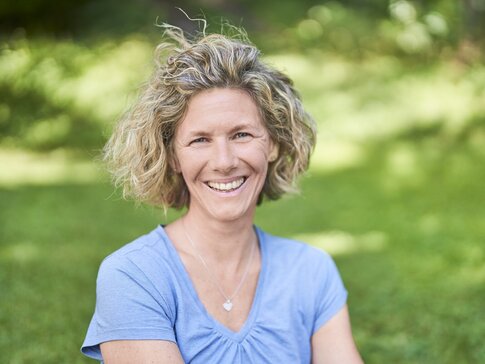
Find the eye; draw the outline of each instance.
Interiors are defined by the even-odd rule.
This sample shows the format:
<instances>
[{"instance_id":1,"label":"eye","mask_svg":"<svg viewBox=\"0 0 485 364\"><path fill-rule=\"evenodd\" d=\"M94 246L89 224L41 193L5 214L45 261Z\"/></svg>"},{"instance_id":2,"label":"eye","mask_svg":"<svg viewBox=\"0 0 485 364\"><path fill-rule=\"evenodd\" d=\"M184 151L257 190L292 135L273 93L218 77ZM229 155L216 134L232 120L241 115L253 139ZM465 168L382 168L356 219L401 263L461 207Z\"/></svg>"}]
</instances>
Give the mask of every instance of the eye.
<instances>
[{"instance_id":1,"label":"eye","mask_svg":"<svg viewBox=\"0 0 485 364\"><path fill-rule=\"evenodd\" d=\"M252 136L249 133L245 132L239 132L234 135L234 139L239 139L246 138Z\"/></svg>"},{"instance_id":2,"label":"eye","mask_svg":"<svg viewBox=\"0 0 485 364\"><path fill-rule=\"evenodd\" d=\"M194 144L195 142L195 144L207 142L209 140L205 137L201 137L191 140L190 144Z\"/></svg>"}]
</instances>

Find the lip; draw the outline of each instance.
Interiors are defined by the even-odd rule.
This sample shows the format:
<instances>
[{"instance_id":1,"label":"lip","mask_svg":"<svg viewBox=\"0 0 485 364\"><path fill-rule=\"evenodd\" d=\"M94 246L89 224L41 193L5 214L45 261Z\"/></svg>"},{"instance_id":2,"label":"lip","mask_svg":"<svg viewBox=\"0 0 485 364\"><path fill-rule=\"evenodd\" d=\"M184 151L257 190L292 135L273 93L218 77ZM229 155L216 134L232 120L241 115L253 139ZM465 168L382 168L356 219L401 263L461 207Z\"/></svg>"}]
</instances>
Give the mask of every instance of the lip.
<instances>
[{"instance_id":1,"label":"lip","mask_svg":"<svg viewBox=\"0 0 485 364\"><path fill-rule=\"evenodd\" d=\"M248 176L244 175L238 175L240 176L236 176L222 179L209 179L203 182L206 184L211 183L231 183L240 179L243 178L246 180L247 180Z\"/></svg>"},{"instance_id":2,"label":"lip","mask_svg":"<svg viewBox=\"0 0 485 364\"><path fill-rule=\"evenodd\" d=\"M246 185L246 181L248 180L248 176L237 176L239 177L235 177L223 179L211 180L204 182L205 185L212 191L219 194L229 195L237 193L242 189L242 187ZM217 184L228 184L243 179L242 183L236 188L235 189L221 190L217 189L210 185Z\"/></svg>"}]
</instances>

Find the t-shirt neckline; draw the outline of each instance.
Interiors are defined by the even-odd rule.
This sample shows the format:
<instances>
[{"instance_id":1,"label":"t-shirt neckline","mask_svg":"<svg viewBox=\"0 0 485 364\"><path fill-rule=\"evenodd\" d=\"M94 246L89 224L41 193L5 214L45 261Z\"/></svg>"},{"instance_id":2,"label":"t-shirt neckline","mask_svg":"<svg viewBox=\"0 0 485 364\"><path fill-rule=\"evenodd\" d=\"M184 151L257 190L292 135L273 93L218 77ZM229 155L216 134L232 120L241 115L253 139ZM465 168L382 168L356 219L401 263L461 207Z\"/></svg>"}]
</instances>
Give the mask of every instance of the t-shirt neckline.
<instances>
[{"instance_id":1,"label":"t-shirt neckline","mask_svg":"<svg viewBox=\"0 0 485 364\"><path fill-rule=\"evenodd\" d=\"M192 281L173 243L166 233L163 225L159 225L157 229L163 238L173 262L181 277L194 303L207 320L209 324L226 337L238 342L242 342L251 329L257 316L265 279L267 267L267 260L266 247L264 235L258 227L254 226L255 231L257 235L260 248L261 260L261 269L259 273L257 285L251 308L249 314L240 330L237 332L231 330L214 318L207 310L199 298Z\"/></svg>"}]
</instances>

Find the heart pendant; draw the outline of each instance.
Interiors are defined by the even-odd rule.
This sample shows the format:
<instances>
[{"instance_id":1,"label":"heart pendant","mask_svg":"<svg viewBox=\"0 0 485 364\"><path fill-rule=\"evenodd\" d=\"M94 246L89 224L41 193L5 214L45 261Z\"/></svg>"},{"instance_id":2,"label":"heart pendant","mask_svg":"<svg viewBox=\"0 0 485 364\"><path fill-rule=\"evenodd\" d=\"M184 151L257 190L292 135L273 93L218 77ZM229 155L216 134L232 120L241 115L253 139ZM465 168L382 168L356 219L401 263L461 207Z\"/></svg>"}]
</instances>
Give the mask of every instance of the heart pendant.
<instances>
[{"instance_id":1,"label":"heart pendant","mask_svg":"<svg viewBox=\"0 0 485 364\"><path fill-rule=\"evenodd\" d=\"M233 306L232 302L229 300L227 301L224 303L223 302L223 307L225 310L229 312L229 310L230 312Z\"/></svg>"}]
</instances>

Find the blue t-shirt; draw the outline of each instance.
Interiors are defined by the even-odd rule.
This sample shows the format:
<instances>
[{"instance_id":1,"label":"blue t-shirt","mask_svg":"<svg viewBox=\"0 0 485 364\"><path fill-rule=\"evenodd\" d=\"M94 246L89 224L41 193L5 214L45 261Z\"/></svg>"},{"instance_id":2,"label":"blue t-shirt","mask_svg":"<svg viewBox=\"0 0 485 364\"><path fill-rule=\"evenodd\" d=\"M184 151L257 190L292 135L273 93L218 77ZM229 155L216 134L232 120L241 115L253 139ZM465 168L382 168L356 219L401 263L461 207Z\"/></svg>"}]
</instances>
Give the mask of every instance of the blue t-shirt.
<instances>
[{"instance_id":1,"label":"blue t-shirt","mask_svg":"<svg viewBox=\"0 0 485 364\"><path fill-rule=\"evenodd\" d=\"M311 336L345 305L347 294L333 260L325 252L299 242L270 235L256 228L261 251L262 266L251 310L245 323L239 332L233 332L210 316L201 302L178 254L163 228L159 226L151 232L126 245L106 258L101 265L98 276L96 308L81 351L89 357L102 360L99 344L110 340L167 340L177 343L185 363L311 363Z\"/></svg>"}]
</instances>

